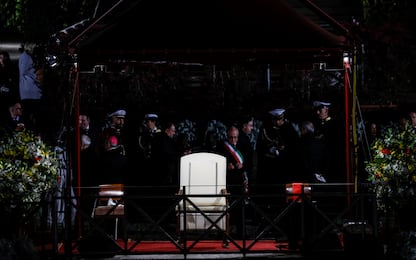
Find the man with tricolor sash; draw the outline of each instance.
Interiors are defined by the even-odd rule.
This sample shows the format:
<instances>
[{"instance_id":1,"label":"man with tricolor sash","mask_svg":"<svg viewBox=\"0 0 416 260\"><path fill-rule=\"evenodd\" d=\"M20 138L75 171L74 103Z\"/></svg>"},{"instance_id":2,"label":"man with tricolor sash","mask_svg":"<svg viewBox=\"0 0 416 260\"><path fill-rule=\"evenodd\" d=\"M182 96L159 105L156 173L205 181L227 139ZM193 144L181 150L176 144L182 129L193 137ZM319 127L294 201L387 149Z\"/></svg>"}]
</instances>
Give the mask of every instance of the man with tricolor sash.
<instances>
[{"instance_id":1,"label":"man with tricolor sash","mask_svg":"<svg viewBox=\"0 0 416 260\"><path fill-rule=\"evenodd\" d=\"M237 144L239 136L239 129L235 126L231 126L227 132L227 138L219 148L219 153L223 154L227 159L227 189L230 193L232 198L231 205L234 200L238 204L231 208L230 221L231 225L236 225L236 236L242 236L242 225L244 218L241 213L242 208L241 207L245 204L248 197L241 195L249 193L248 186L249 180L245 168L244 163L244 159L241 153L237 148Z\"/></svg>"}]
</instances>

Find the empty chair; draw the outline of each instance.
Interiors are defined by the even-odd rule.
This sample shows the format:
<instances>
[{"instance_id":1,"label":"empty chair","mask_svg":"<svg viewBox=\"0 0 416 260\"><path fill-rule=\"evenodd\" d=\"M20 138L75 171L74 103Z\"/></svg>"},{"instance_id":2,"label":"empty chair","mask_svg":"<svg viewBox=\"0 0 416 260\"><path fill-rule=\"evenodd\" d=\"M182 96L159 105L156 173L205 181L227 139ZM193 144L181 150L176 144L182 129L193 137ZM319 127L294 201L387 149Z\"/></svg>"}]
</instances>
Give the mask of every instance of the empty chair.
<instances>
[{"instance_id":1,"label":"empty chair","mask_svg":"<svg viewBox=\"0 0 416 260\"><path fill-rule=\"evenodd\" d=\"M220 230L227 235L229 234L228 193L226 187L226 158L219 154L204 152L199 152L185 155L180 158L180 189L177 195L181 195L185 198L179 201L177 208L178 224L180 235L187 231L198 230ZM227 246L227 239L224 235L224 245Z\"/></svg>"},{"instance_id":2,"label":"empty chair","mask_svg":"<svg viewBox=\"0 0 416 260\"><path fill-rule=\"evenodd\" d=\"M92 218L105 218L114 219L115 221L114 239L117 240L118 238L118 228L119 218L124 217L125 213L124 208L124 198L123 200L124 192L124 184L103 184L99 186L98 195L94 204L93 214Z\"/></svg>"}]
</instances>

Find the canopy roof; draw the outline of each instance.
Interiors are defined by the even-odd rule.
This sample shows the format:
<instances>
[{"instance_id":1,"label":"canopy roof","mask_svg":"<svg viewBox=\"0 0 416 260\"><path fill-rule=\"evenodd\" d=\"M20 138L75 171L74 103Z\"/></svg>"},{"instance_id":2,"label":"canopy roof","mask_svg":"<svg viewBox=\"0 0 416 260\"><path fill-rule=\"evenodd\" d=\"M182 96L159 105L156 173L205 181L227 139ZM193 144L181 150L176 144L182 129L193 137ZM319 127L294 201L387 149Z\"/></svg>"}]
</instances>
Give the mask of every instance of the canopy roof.
<instances>
[{"instance_id":1,"label":"canopy roof","mask_svg":"<svg viewBox=\"0 0 416 260\"><path fill-rule=\"evenodd\" d=\"M132 60L194 62L215 63L251 61L289 63L309 61L320 62L327 62L332 59L339 59L347 45L347 36L327 31L298 12L282 0L142 0L138 1L117 2L110 11L95 20L84 30L71 40L70 45L75 48L81 62L90 63L105 63L109 61Z\"/></svg>"}]
</instances>

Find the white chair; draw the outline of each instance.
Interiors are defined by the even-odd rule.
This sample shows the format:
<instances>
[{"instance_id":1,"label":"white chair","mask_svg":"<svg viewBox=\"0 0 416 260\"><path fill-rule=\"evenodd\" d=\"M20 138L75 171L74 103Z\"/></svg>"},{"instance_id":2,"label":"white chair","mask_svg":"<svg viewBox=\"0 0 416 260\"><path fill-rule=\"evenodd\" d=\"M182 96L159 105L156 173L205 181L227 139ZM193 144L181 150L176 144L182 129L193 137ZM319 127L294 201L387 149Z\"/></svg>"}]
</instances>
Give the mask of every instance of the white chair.
<instances>
[{"instance_id":1,"label":"white chair","mask_svg":"<svg viewBox=\"0 0 416 260\"><path fill-rule=\"evenodd\" d=\"M114 219L115 221L114 239L117 240L118 238L118 224L120 218L124 217L125 213L124 206L124 184L103 184L99 186L98 195L95 201L92 216L94 218L105 218Z\"/></svg>"},{"instance_id":2,"label":"white chair","mask_svg":"<svg viewBox=\"0 0 416 260\"><path fill-rule=\"evenodd\" d=\"M229 235L228 193L226 187L226 158L219 154L203 152L193 153L182 156L180 160L180 188L178 195L184 196L184 199L180 200L176 208L178 219L179 233L195 230L222 230L225 234ZM225 238L225 246L228 245Z\"/></svg>"}]
</instances>

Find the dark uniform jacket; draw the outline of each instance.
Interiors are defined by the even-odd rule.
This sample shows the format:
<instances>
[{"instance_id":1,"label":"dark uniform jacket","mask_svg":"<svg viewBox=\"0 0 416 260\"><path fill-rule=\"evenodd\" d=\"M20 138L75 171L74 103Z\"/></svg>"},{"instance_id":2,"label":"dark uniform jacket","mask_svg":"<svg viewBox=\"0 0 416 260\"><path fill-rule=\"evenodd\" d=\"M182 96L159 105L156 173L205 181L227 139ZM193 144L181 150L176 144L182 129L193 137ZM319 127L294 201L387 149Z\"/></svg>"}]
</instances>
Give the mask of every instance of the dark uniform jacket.
<instances>
[{"instance_id":1,"label":"dark uniform jacket","mask_svg":"<svg viewBox=\"0 0 416 260\"><path fill-rule=\"evenodd\" d=\"M299 173L298 163L296 163L299 140L299 136L295 129L289 121L286 121L281 127L273 126L266 126L262 128L259 137L257 149L258 151L258 183L263 184L284 184L293 181Z\"/></svg>"}]
</instances>

